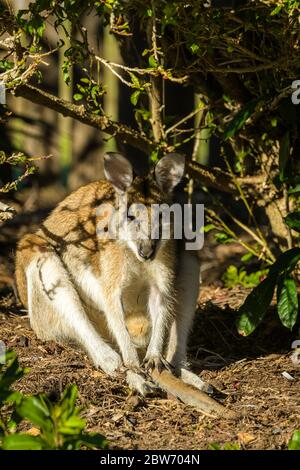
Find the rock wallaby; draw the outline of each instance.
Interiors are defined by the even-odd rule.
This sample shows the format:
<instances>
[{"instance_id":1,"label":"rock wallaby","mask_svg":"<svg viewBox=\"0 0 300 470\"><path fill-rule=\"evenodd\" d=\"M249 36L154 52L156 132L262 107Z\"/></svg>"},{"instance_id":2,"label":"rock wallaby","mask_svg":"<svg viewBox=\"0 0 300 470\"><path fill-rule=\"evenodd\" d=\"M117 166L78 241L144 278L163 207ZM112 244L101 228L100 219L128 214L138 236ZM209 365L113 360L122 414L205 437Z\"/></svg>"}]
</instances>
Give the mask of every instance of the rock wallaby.
<instances>
[{"instance_id":1,"label":"rock wallaby","mask_svg":"<svg viewBox=\"0 0 300 470\"><path fill-rule=\"evenodd\" d=\"M80 344L96 366L111 375L120 369L125 371L128 385L142 394L146 394L153 385L145 371L154 368L170 367L181 380L203 390L208 387L199 377L188 370L186 354L188 335L192 324L199 289L199 261L195 252L185 251L183 240L152 238L149 230L143 230L143 236L133 236L139 223L137 212L131 209L142 206L150 213L153 204L171 203L173 191L184 175L184 157L178 154L170 154L160 160L152 173L143 177L133 175L133 169L129 161L119 153L107 153L104 158L104 168L106 180L94 182L80 188L69 195L54 209L35 234L26 234L18 244L16 256L16 281L21 302L27 307L32 328L42 340L71 340ZM112 237L109 226L119 230L118 237Z\"/></svg>"}]
</instances>

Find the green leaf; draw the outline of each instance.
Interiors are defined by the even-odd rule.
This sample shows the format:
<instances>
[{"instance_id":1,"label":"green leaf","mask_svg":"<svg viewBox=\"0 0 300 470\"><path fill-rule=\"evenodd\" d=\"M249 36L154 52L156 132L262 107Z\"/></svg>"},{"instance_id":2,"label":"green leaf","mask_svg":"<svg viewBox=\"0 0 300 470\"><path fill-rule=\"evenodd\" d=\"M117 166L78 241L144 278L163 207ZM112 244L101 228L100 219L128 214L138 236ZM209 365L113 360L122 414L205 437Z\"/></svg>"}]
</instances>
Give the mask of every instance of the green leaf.
<instances>
[{"instance_id":1,"label":"green leaf","mask_svg":"<svg viewBox=\"0 0 300 470\"><path fill-rule=\"evenodd\" d=\"M244 303L240 308L238 312L237 325L238 332L243 336L247 336L252 333L262 320L272 300L277 278L275 275L269 276L265 280L260 283L257 287L253 289L246 299Z\"/></svg>"},{"instance_id":2,"label":"green leaf","mask_svg":"<svg viewBox=\"0 0 300 470\"><path fill-rule=\"evenodd\" d=\"M206 233L210 232L212 230L216 229L216 226L215 225L211 223L212 224L208 224L203 227L203 232Z\"/></svg>"},{"instance_id":3,"label":"green leaf","mask_svg":"<svg viewBox=\"0 0 300 470\"><path fill-rule=\"evenodd\" d=\"M290 275L282 274L278 280L277 293L277 308L280 319L283 325L287 328L291 330L295 324L297 319L298 313L298 299L297 288L294 280Z\"/></svg>"},{"instance_id":4,"label":"green leaf","mask_svg":"<svg viewBox=\"0 0 300 470\"><path fill-rule=\"evenodd\" d=\"M234 241L235 240L226 233L224 232L220 232L215 234L215 238L218 243L225 244L230 243Z\"/></svg>"},{"instance_id":5,"label":"green leaf","mask_svg":"<svg viewBox=\"0 0 300 470\"><path fill-rule=\"evenodd\" d=\"M242 127L245 123L247 119L251 116L255 110L258 101L256 98L255 100L251 100L246 106L239 111L231 121L226 128L224 132L224 138L225 140L229 138L234 136Z\"/></svg>"},{"instance_id":6,"label":"green leaf","mask_svg":"<svg viewBox=\"0 0 300 470\"><path fill-rule=\"evenodd\" d=\"M208 449L211 450L222 451L241 450L240 444L238 442L232 443L228 442L224 443L225 444L221 446L219 443L215 442L210 444Z\"/></svg>"},{"instance_id":7,"label":"green leaf","mask_svg":"<svg viewBox=\"0 0 300 470\"><path fill-rule=\"evenodd\" d=\"M209 444L209 450L222 450L220 444L216 443L213 443Z\"/></svg>"},{"instance_id":8,"label":"green leaf","mask_svg":"<svg viewBox=\"0 0 300 470\"><path fill-rule=\"evenodd\" d=\"M271 11L270 16L274 16L281 12L282 7L281 3L280 5L278 5Z\"/></svg>"},{"instance_id":9,"label":"green leaf","mask_svg":"<svg viewBox=\"0 0 300 470\"><path fill-rule=\"evenodd\" d=\"M150 55L148 59L149 66L153 68L157 68L158 64L153 55Z\"/></svg>"},{"instance_id":10,"label":"green leaf","mask_svg":"<svg viewBox=\"0 0 300 470\"><path fill-rule=\"evenodd\" d=\"M272 118L271 121L271 125L272 127L276 127L278 122L277 119L278 118Z\"/></svg>"},{"instance_id":11,"label":"green leaf","mask_svg":"<svg viewBox=\"0 0 300 470\"><path fill-rule=\"evenodd\" d=\"M136 106L141 92L140 90L136 90L135 92L131 94L130 100L133 105Z\"/></svg>"},{"instance_id":12,"label":"green leaf","mask_svg":"<svg viewBox=\"0 0 300 470\"><path fill-rule=\"evenodd\" d=\"M253 332L264 316L268 307L271 303L278 277L283 271L289 272L294 269L297 264L300 260L300 248L293 248L281 254L276 261L270 268L268 277L263 281L249 294L244 303L240 308L238 312L237 327L240 334L246 336Z\"/></svg>"},{"instance_id":13,"label":"green leaf","mask_svg":"<svg viewBox=\"0 0 300 470\"><path fill-rule=\"evenodd\" d=\"M65 71L64 73L63 71L63 76L64 82L68 85L70 85L70 75L69 71Z\"/></svg>"},{"instance_id":14,"label":"green leaf","mask_svg":"<svg viewBox=\"0 0 300 470\"><path fill-rule=\"evenodd\" d=\"M280 142L279 159L279 170L280 180L283 181L285 180L287 176L286 172L289 158L290 150L290 139L289 132L286 132Z\"/></svg>"},{"instance_id":15,"label":"green leaf","mask_svg":"<svg viewBox=\"0 0 300 470\"><path fill-rule=\"evenodd\" d=\"M41 37L42 37L45 30L45 23L44 23L40 25L36 30L38 36Z\"/></svg>"},{"instance_id":16,"label":"green leaf","mask_svg":"<svg viewBox=\"0 0 300 470\"><path fill-rule=\"evenodd\" d=\"M21 400L23 396L21 392L15 391L11 391L10 389L9 394L6 399L6 402L10 404L15 404L20 403Z\"/></svg>"},{"instance_id":17,"label":"green leaf","mask_svg":"<svg viewBox=\"0 0 300 470\"><path fill-rule=\"evenodd\" d=\"M140 88L141 86L140 82L137 76L131 72L129 72L131 79L132 83L136 88Z\"/></svg>"},{"instance_id":18,"label":"green leaf","mask_svg":"<svg viewBox=\"0 0 300 470\"><path fill-rule=\"evenodd\" d=\"M76 416L71 416L63 422L63 424L59 427L59 431L60 433L68 435L77 434L84 428L86 424L85 420L75 415Z\"/></svg>"},{"instance_id":19,"label":"green leaf","mask_svg":"<svg viewBox=\"0 0 300 470\"><path fill-rule=\"evenodd\" d=\"M31 396L27 397L24 397L20 404L17 407L17 411L20 416L31 421L34 424L42 428L48 429L52 427L52 423L49 411L47 407L43 401L41 396Z\"/></svg>"},{"instance_id":20,"label":"green leaf","mask_svg":"<svg viewBox=\"0 0 300 470\"><path fill-rule=\"evenodd\" d=\"M235 265L230 265L225 272L221 278L224 283L225 287L230 288L234 287L238 285L241 285L245 287L250 287L254 288L266 277L268 273L268 269L260 270L253 272L248 274L244 268L242 267L238 269Z\"/></svg>"},{"instance_id":21,"label":"green leaf","mask_svg":"<svg viewBox=\"0 0 300 470\"><path fill-rule=\"evenodd\" d=\"M33 436L25 434L12 434L4 437L2 445L3 450L42 450L44 446L43 445L43 440L38 436Z\"/></svg>"},{"instance_id":22,"label":"green leaf","mask_svg":"<svg viewBox=\"0 0 300 470\"><path fill-rule=\"evenodd\" d=\"M0 60L0 69L4 70L4 71L12 69L14 65L12 61L2 60Z\"/></svg>"},{"instance_id":23,"label":"green leaf","mask_svg":"<svg viewBox=\"0 0 300 470\"><path fill-rule=\"evenodd\" d=\"M83 95L78 93L77 93L73 95L73 97L75 101L79 101L79 100L83 99Z\"/></svg>"},{"instance_id":24,"label":"green leaf","mask_svg":"<svg viewBox=\"0 0 300 470\"><path fill-rule=\"evenodd\" d=\"M243 262L247 262L249 261L253 258L253 254L250 252L249 252L245 254L241 257L241 261Z\"/></svg>"},{"instance_id":25,"label":"green leaf","mask_svg":"<svg viewBox=\"0 0 300 470\"><path fill-rule=\"evenodd\" d=\"M153 163L157 163L159 155L159 150L157 149L153 149L155 150L152 150L150 157L151 162Z\"/></svg>"},{"instance_id":26,"label":"green leaf","mask_svg":"<svg viewBox=\"0 0 300 470\"><path fill-rule=\"evenodd\" d=\"M195 43L194 43L190 45L190 49L193 54L195 54L199 49L199 45Z\"/></svg>"},{"instance_id":27,"label":"green leaf","mask_svg":"<svg viewBox=\"0 0 300 470\"><path fill-rule=\"evenodd\" d=\"M286 270L290 271L294 269L297 264L300 260L300 248L293 248L289 250L288 250L280 255L274 264L271 266L270 271L270 275L279 275L282 271L286 271Z\"/></svg>"},{"instance_id":28,"label":"green leaf","mask_svg":"<svg viewBox=\"0 0 300 470\"><path fill-rule=\"evenodd\" d=\"M15 411L17 410L13 410L13 411L7 422L7 427L10 431L14 432L16 430L17 426L22 420L23 418Z\"/></svg>"},{"instance_id":29,"label":"green leaf","mask_svg":"<svg viewBox=\"0 0 300 470\"><path fill-rule=\"evenodd\" d=\"M78 83L77 84L77 88L83 95L86 91L86 87L85 87L82 85Z\"/></svg>"},{"instance_id":30,"label":"green leaf","mask_svg":"<svg viewBox=\"0 0 300 470\"><path fill-rule=\"evenodd\" d=\"M300 450L300 430L296 430L293 435L288 444L288 450Z\"/></svg>"},{"instance_id":31,"label":"green leaf","mask_svg":"<svg viewBox=\"0 0 300 470\"><path fill-rule=\"evenodd\" d=\"M298 184L294 187L289 189L288 192L290 194L300 193L300 183Z\"/></svg>"},{"instance_id":32,"label":"green leaf","mask_svg":"<svg viewBox=\"0 0 300 470\"><path fill-rule=\"evenodd\" d=\"M300 232L300 211L296 211L287 215L285 219L286 224L292 229L298 232Z\"/></svg>"},{"instance_id":33,"label":"green leaf","mask_svg":"<svg viewBox=\"0 0 300 470\"><path fill-rule=\"evenodd\" d=\"M66 412L68 417L69 416L75 412L75 404L77 396L77 388L75 384L68 386L64 391L62 395L58 404L58 406L61 406L63 412Z\"/></svg>"},{"instance_id":34,"label":"green leaf","mask_svg":"<svg viewBox=\"0 0 300 470\"><path fill-rule=\"evenodd\" d=\"M83 433L80 437L80 439L83 445L90 448L95 449L95 448L100 449L107 449L108 447L108 443L106 439L103 435L96 433L88 433L90 434Z\"/></svg>"},{"instance_id":35,"label":"green leaf","mask_svg":"<svg viewBox=\"0 0 300 470\"><path fill-rule=\"evenodd\" d=\"M16 354L12 351L7 351L5 357L5 364L3 365L0 364L0 403L6 401L12 403L18 401L20 397L20 393L12 391L10 387L15 382L21 378L25 373L29 370L20 368Z\"/></svg>"}]
</instances>

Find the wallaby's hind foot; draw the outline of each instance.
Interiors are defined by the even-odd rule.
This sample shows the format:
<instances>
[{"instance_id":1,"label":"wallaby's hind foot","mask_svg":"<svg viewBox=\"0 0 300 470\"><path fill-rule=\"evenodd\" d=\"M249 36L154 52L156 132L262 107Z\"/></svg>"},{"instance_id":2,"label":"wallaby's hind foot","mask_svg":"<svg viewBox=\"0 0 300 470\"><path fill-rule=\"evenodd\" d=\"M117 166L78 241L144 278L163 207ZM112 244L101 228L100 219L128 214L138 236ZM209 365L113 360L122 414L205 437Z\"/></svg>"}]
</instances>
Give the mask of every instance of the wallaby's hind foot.
<instances>
[{"instance_id":1,"label":"wallaby's hind foot","mask_svg":"<svg viewBox=\"0 0 300 470\"><path fill-rule=\"evenodd\" d=\"M157 391L157 387L152 381L148 380L144 377L142 373L140 374L136 372L129 370L128 370L126 374L126 378L128 386L133 390L144 396L154 393Z\"/></svg>"},{"instance_id":2,"label":"wallaby's hind foot","mask_svg":"<svg viewBox=\"0 0 300 470\"><path fill-rule=\"evenodd\" d=\"M213 392L213 388L211 385L204 381L198 376L196 374L185 368L181 368L180 373L180 377L185 383L193 386L201 391L210 394L214 393Z\"/></svg>"}]
</instances>

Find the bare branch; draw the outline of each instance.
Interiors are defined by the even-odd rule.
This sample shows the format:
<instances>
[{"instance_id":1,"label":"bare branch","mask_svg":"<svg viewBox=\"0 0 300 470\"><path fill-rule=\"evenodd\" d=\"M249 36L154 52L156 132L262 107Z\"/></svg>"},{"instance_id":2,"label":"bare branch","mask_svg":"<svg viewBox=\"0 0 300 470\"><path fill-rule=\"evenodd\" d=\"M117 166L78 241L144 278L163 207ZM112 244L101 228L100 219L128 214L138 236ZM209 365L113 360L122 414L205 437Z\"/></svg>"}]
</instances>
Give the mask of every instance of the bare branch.
<instances>
[{"instance_id":1,"label":"bare branch","mask_svg":"<svg viewBox=\"0 0 300 470\"><path fill-rule=\"evenodd\" d=\"M237 189L234 184L230 175L220 169L215 167L210 169L205 166L198 163L194 161L187 161L187 171L189 174L189 176L199 181L205 186L212 188L217 189L224 192L232 194L238 194Z\"/></svg>"},{"instance_id":2,"label":"bare branch","mask_svg":"<svg viewBox=\"0 0 300 470\"><path fill-rule=\"evenodd\" d=\"M157 77L151 76L150 80L151 86L148 92L151 114L151 120L150 120L152 127L154 140L158 143L164 138L164 131L162 119L162 111L163 107L162 96L162 81L161 77ZM157 64L159 64L159 60L157 40L156 18L155 7L155 2L156 1L152 0L151 4L152 6L152 18L149 24L148 37L148 43L152 45L152 49L154 58Z\"/></svg>"},{"instance_id":3,"label":"bare branch","mask_svg":"<svg viewBox=\"0 0 300 470\"><path fill-rule=\"evenodd\" d=\"M201 111L208 108L207 106L203 106L203 105L201 102L194 110L187 115L185 116L176 123L170 127L165 131L166 136L167 135L174 130L187 121L193 117Z\"/></svg>"},{"instance_id":4,"label":"bare branch","mask_svg":"<svg viewBox=\"0 0 300 470\"><path fill-rule=\"evenodd\" d=\"M32 102L46 107L52 109L65 116L73 118L81 122L113 136L117 135L123 142L131 145L146 153L151 152L152 143L145 136L123 124L114 122L105 116L101 116L88 112L83 105L76 105L65 100L50 94L34 86L25 84L17 87L14 95L22 97Z\"/></svg>"},{"instance_id":5,"label":"bare branch","mask_svg":"<svg viewBox=\"0 0 300 470\"><path fill-rule=\"evenodd\" d=\"M282 58L278 60L273 62L266 63L258 65L245 67L240 67L236 68L232 67L228 68L224 67L215 67L213 66L207 67L206 72L208 71L216 73L233 73L240 74L249 73L253 73L261 71L270 69L283 68L288 67L288 63L287 58Z\"/></svg>"}]
</instances>

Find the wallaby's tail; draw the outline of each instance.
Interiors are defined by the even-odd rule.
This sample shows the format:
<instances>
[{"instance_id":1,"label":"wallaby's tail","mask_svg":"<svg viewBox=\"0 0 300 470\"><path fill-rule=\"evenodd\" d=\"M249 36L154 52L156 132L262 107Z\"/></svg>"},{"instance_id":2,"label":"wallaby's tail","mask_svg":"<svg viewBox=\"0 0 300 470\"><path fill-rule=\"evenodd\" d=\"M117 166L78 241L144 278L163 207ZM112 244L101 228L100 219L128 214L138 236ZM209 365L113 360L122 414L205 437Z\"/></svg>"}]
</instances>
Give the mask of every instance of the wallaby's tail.
<instances>
[{"instance_id":1,"label":"wallaby's tail","mask_svg":"<svg viewBox=\"0 0 300 470\"><path fill-rule=\"evenodd\" d=\"M199 411L205 414L216 417L221 417L227 419L237 419L239 415L235 412L226 408L203 392L196 388L184 382L179 378L175 377L172 373L165 369L160 372L156 369L152 369L151 374L152 378L159 386L163 390L181 400L182 402L195 408Z\"/></svg>"}]
</instances>

